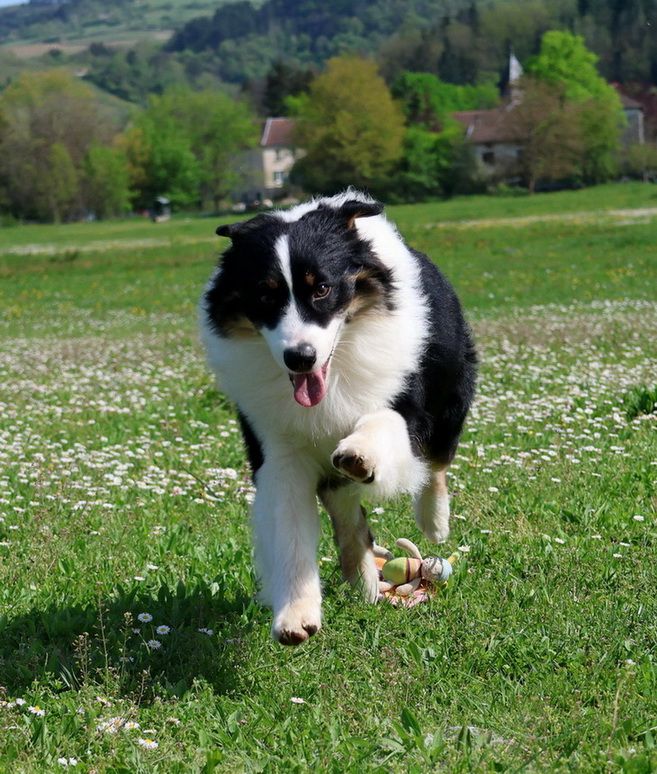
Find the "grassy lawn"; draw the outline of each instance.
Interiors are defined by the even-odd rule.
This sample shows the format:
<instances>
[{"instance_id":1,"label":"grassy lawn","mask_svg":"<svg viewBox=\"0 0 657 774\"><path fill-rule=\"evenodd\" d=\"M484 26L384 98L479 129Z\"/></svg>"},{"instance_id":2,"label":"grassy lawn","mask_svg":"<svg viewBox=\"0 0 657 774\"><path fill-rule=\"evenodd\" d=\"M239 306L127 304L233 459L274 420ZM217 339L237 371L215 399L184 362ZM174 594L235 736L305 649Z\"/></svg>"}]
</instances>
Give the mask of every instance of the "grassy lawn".
<instances>
[{"instance_id":1,"label":"grassy lawn","mask_svg":"<svg viewBox=\"0 0 657 774\"><path fill-rule=\"evenodd\" d=\"M269 771L655 771L657 764L657 415L651 412L657 393L657 188L632 184L524 198L477 198L389 209L409 243L429 253L457 286L475 331L482 360L479 394L451 474L453 529L443 555L460 548L462 557L446 591L410 612L384 605L368 608L342 583L326 518L320 551L325 596L324 629L301 649L285 649L269 640L270 615L254 604L247 511L252 490L232 409L212 386L195 333L196 302L220 247L214 220L178 218L156 226L146 221L6 228L0 232L0 771L33 772L64 770L108 772ZM368 508L378 542L389 546L405 535L432 553L415 528L406 499Z\"/></svg>"}]
</instances>

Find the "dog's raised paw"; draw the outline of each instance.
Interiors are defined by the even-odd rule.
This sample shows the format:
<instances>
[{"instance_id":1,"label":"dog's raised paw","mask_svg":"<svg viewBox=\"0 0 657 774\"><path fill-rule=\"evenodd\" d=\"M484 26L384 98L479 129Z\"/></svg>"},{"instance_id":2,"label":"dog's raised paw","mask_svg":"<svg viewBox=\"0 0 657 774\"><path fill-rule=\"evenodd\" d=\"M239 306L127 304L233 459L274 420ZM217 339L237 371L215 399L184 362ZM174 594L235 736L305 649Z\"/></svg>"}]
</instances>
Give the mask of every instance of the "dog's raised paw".
<instances>
[{"instance_id":1,"label":"dog's raised paw","mask_svg":"<svg viewBox=\"0 0 657 774\"><path fill-rule=\"evenodd\" d=\"M288 606L275 616L272 628L272 637L280 643L284 645L296 646L301 644L316 633L321 627L321 613L313 607L297 603Z\"/></svg>"},{"instance_id":2,"label":"dog's raised paw","mask_svg":"<svg viewBox=\"0 0 657 774\"><path fill-rule=\"evenodd\" d=\"M333 453L331 460L334 467L343 475L359 483L372 483L375 479L375 474L374 465L363 454L347 449L342 449L340 445L337 450Z\"/></svg>"}]
</instances>

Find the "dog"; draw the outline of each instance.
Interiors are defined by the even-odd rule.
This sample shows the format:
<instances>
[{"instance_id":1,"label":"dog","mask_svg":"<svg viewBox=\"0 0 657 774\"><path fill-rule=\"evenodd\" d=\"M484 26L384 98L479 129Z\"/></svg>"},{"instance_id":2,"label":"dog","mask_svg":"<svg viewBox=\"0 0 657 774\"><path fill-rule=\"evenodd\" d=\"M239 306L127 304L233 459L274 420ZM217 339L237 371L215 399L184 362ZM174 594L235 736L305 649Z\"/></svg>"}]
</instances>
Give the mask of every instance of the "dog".
<instances>
[{"instance_id":1,"label":"dog","mask_svg":"<svg viewBox=\"0 0 657 774\"><path fill-rule=\"evenodd\" d=\"M315 199L287 210L258 215L244 222L218 227L217 233L232 240L202 296L200 307L201 337L220 388L235 402L256 488L252 512L255 562L262 602L273 609L272 637L283 644L298 645L321 627L321 587L316 554L320 528L317 496L332 520L343 575L373 604L378 598L378 571L374 560L373 541L360 500L383 500L404 492L413 495L416 523L429 541L444 542L449 534L449 503L446 478L475 389L477 356L474 344L454 289L426 256L408 247L384 214L382 204L351 188L336 196Z\"/></svg>"}]
</instances>

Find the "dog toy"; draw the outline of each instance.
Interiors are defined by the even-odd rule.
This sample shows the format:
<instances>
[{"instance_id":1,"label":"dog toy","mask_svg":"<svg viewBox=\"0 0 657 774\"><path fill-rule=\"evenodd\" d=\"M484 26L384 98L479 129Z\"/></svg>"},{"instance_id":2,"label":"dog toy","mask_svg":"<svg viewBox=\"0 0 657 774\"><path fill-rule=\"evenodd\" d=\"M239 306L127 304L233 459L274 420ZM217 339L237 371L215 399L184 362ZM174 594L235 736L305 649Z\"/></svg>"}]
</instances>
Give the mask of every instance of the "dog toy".
<instances>
[{"instance_id":1,"label":"dog toy","mask_svg":"<svg viewBox=\"0 0 657 774\"><path fill-rule=\"evenodd\" d=\"M375 558L380 571L379 592L381 597L386 598L395 604L400 602L409 607L427 600L436 586L445 586L452 573L453 566L458 559L458 553L454 553L448 558L433 557L423 558L418 548L412 541L402 538L396 541L396 545L407 553L407 557L395 557L386 549L380 546L374 546Z\"/></svg>"}]
</instances>

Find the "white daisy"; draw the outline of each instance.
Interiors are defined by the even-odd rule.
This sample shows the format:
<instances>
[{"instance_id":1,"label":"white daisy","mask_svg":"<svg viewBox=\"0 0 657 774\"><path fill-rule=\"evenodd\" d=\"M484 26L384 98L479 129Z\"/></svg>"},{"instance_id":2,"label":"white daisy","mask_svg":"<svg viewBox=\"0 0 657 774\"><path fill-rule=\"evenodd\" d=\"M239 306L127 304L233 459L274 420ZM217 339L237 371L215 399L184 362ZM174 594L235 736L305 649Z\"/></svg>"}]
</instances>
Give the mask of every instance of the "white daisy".
<instances>
[{"instance_id":1,"label":"white daisy","mask_svg":"<svg viewBox=\"0 0 657 774\"><path fill-rule=\"evenodd\" d=\"M149 738L139 738L137 741L140 746L149 749L155 749L158 747L158 743L154 740Z\"/></svg>"}]
</instances>

